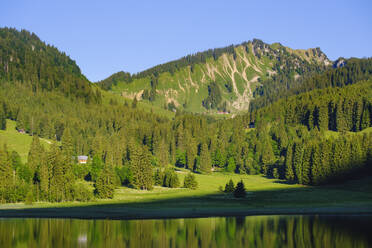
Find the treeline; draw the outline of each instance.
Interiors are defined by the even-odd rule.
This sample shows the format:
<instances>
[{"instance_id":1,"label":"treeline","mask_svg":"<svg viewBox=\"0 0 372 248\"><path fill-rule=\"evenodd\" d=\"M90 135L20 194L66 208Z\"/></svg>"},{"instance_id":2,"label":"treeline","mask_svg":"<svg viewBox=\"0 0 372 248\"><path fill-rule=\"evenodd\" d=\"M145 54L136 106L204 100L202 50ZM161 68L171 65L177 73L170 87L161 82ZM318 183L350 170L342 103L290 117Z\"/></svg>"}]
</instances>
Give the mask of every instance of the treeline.
<instances>
[{"instance_id":1,"label":"treeline","mask_svg":"<svg viewBox=\"0 0 372 248\"><path fill-rule=\"evenodd\" d=\"M122 71L121 71L111 75L111 76L103 80L97 82L97 83L102 89L107 90L111 90L112 88L112 86L116 86L119 82L130 82L132 81L132 77L130 73Z\"/></svg>"},{"instance_id":2,"label":"treeline","mask_svg":"<svg viewBox=\"0 0 372 248\"><path fill-rule=\"evenodd\" d=\"M287 99L279 101L265 108L260 109L254 113L258 119L263 118L281 119L286 125L303 125L310 129L316 128L320 130L347 131L359 131L371 126L372 118L372 87L372 80L345 87L339 88L328 88L321 90L316 90L291 97Z\"/></svg>"},{"instance_id":3,"label":"treeline","mask_svg":"<svg viewBox=\"0 0 372 248\"><path fill-rule=\"evenodd\" d=\"M179 59L155 66L139 73L130 75L129 73L122 72L122 71L114 74L109 77L108 78L98 82L98 83L103 89L108 90L112 88L112 85L117 85L118 82L124 82L128 83L133 81L134 79L138 79L148 77L153 77L157 78L161 73L167 72L173 75L177 71L185 67L190 66L191 73L193 70L193 66L202 63L206 63L207 59L213 58L215 61L224 54L232 54L236 58L236 53L235 48L239 46L244 46L248 53L250 44L252 44L254 50L259 57L262 53L257 50L266 48L270 47L259 39L253 39L253 41L244 42L238 45L232 45L225 47L221 48L209 49L206 51L195 53L197 54L188 55Z\"/></svg>"},{"instance_id":4,"label":"treeline","mask_svg":"<svg viewBox=\"0 0 372 248\"><path fill-rule=\"evenodd\" d=\"M14 81L21 82L30 86L34 92L39 91L52 91L56 90L61 92L68 97L72 96L82 98L87 102L100 102L101 97L99 91L94 91L90 85L90 83L81 73L80 69L73 60L72 60L64 53L59 52L57 48L46 44L39 39L36 35L25 30L20 31L10 28L0 28L0 83Z\"/></svg>"},{"instance_id":5,"label":"treeline","mask_svg":"<svg viewBox=\"0 0 372 248\"><path fill-rule=\"evenodd\" d=\"M303 76L302 77L296 78L284 74L289 74L287 73L280 73L267 80L259 87L254 92L255 99L253 99L250 105L250 110L253 111L256 109L266 106L282 98L283 98L317 89L323 89L329 87L343 87L360 81L369 79L372 74L372 58L362 59L353 58L346 60L344 66L337 68L331 67L324 71L317 67L308 67L308 70L298 74Z\"/></svg>"},{"instance_id":6,"label":"treeline","mask_svg":"<svg viewBox=\"0 0 372 248\"><path fill-rule=\"evenodd\" d=\"M338 180L347 178L355 172L359 171L363 168L368 168L372 161L372 133L366 133L362 135L355 134L345 135L341 135L337 138L317 138L314 136L309 140L301 140L289 143L286 149L284 163L280 165L273 165L266 167L266 175L274 178L287 179L288 181L307 185L317 185L329 183ZM319 134L320 137L323 135Z\"/></svg>"}]
</instances>

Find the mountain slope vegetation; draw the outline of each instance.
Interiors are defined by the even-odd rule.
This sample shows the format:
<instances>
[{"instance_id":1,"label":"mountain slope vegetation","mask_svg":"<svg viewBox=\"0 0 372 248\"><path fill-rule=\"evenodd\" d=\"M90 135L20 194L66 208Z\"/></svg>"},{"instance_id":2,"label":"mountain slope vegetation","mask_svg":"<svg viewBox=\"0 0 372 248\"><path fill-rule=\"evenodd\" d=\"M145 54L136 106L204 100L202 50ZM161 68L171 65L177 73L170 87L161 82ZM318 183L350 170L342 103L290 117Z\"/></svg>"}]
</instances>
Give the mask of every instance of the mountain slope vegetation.
<instances>
[{"instance_id":1,"label":"mountain slope vegetation","mask_svg":"<svg viewBox=\"0 0 372 248\"><path fill-rule=\"evenodd\" d=\"M64 53L59 52L55 47L48 45L41 41L36 35L25 30L20 31L10 28L0 28L0 77L2 81L20 82L31 88L34 92L39 91L57 91L62 92L66 96L70 96L83 98L88 102L95 101L99 101L100 96L93 91L88 80L81 73L80 69L73 60Z\"/></svg>"},{"instance_id":2,"label":"mountain slope vegetation","mask_svg":"<svg viewBox=\"0 0 372 248\"><path fill-rule=\"evenodd\" d=\"M327 69L327 58L318 49L306 51L291 50L278 44L268 45L257 40L217 51L213 58L213 50L173 62L163 67L159 66L137 75L119 73L100 85L126 96L134 96L130 101L110 91L104 91L88 82L75 66L74 72L65 64L58 68L54 58L68 58L53 47L47 55L43 49L32 50L33 40L21 40L32 35L27 32L6 29L1 31L10 33L5 40L9 47L2 50L2 69L12 59L5 54L13 54L12 69L4 70L0 78L0 129L6 130L8 123L12 123L12 131L23 129L33 136L26 163L21 162L13 146L0 146L0 198L1 202L38 201L85 201L94 198L112 198L116 187L122 186L150 190L154 184L169 186L181 185L175 172L175 168L192 173L209 174L219 172L242 174L261 174L269 178L274 178L307 185L321 185L350 178L351 174L368 168L372 160L372 142L371 64L369 59L347 61L343 68ZM214 111L239 111L247 109L254 91L268 80L296 89L297 80L303 80L305 89L281 95L278 99L274 98L261 106L226 119L205 115L179 111L168 117L159 114L156 110L145 111L139 107L139 102L148 102L159 108L168 103L167 108L172 110L181 109L197 112ZM20 59L26 50L35 56L49 62L45 67L56 73L55 77L34 77L41 66L33 70L32 63L23 65ZM76 163L79 155L88 155L88 164ZM39 137L52 140L50 148L46 150ZM258 97L270 96L269 91L263 90L263 94ZM133 90L122 93L121 88ZM192 60L192 69L187 60ZM166 182L170 177L174 183ZM29 47L19 51L19 47ZM73 88L78 81L80 86ZM189 101L193 96L196 101Z\"/></svg>"},{"instance_id":3,"label":"mountain slope vegetation","mask_svg":"<svg viewBox=\"0 0 372 248\"><path fill-rule=\"evenodd\" d=\"M280 81L295 80L305 75L321 72L331 64L327 57L319 48L304 50L295 50L285 47L278 43L269 45L259 40L255 39L238 45L217 49L213 49L184 57L178 60L154 67L134 75L122 72L118 73L98 83L104 88L133 99L148 101L155 105L170 109L176 109L200 113L208 111L238 112L249 109L249 104L256 96L255 91L269 80Z\"/></svg>"}]
</instances>

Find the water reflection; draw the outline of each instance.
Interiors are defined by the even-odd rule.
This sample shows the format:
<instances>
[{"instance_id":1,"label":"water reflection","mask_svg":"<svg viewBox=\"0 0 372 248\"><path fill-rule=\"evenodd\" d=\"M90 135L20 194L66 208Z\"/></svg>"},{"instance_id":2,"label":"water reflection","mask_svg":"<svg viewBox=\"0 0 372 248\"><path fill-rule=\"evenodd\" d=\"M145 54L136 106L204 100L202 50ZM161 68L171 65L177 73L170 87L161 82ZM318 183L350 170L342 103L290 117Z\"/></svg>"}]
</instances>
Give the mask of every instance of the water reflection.
<instances>
[{"instance_id":1,"label":"water reflection","mask_svg":"<svg viewBox=\"0 0 372 248\"><path fill-rule=\"evenodd\" d=\"M370 236L370 227L372 223L372 217L365 217L351 216L347 217L337 216L257 216L237 218L230 217L222 218L146 220L119 221L115 220L86 220L64 219L0 219L0 247L130 247L254 247L344 247L372 247L372 240Z\"/></svg>"}]
</instances>

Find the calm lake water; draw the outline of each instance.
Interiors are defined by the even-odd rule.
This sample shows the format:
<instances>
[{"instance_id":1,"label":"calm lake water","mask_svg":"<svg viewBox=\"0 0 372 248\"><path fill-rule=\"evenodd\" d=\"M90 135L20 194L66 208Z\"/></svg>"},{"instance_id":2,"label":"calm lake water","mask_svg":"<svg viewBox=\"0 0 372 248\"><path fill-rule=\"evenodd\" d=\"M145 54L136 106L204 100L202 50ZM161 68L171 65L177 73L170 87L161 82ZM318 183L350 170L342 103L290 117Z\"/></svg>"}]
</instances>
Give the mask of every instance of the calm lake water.
<instances>
[{"instance_id":1,"label":"calm lake water","mask_svg":"<svg viewBox=\"0 0 372 248\"><path fill-rule=\"evenodd\" d=\"M372 247L372 217L344 216L253 216L251 217L234 217L156 220L97 220L55 219L0 219L0 247L113 247L117 248L124 247L224 247L232 248L239 247L340 247L344 248L351 247Z\"/></svg>"}]
</instances>

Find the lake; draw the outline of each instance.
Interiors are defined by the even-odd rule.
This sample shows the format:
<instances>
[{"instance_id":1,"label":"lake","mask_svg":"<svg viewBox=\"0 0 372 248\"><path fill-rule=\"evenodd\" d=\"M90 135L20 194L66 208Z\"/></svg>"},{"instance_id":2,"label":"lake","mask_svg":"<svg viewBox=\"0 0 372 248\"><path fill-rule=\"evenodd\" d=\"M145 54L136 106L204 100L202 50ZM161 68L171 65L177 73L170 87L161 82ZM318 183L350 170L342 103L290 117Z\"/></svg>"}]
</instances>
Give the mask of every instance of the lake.
<instances>
[{"instance_id":1,"label":"lake","mask_svg":"<svg viewBox=\"0 0 372 248\"><path fill-rule=\"evenodd\" d=\"M371 227L372 221L372 216L250 216L248 217L229 217L207 218L141 220L91 220L69 219L0 219L0 247L113 247L117 248L126 247L225 247L231 248L240 247L340 247L344 248L351 247L372 247Z\"/></svg>"}]
</instances>

